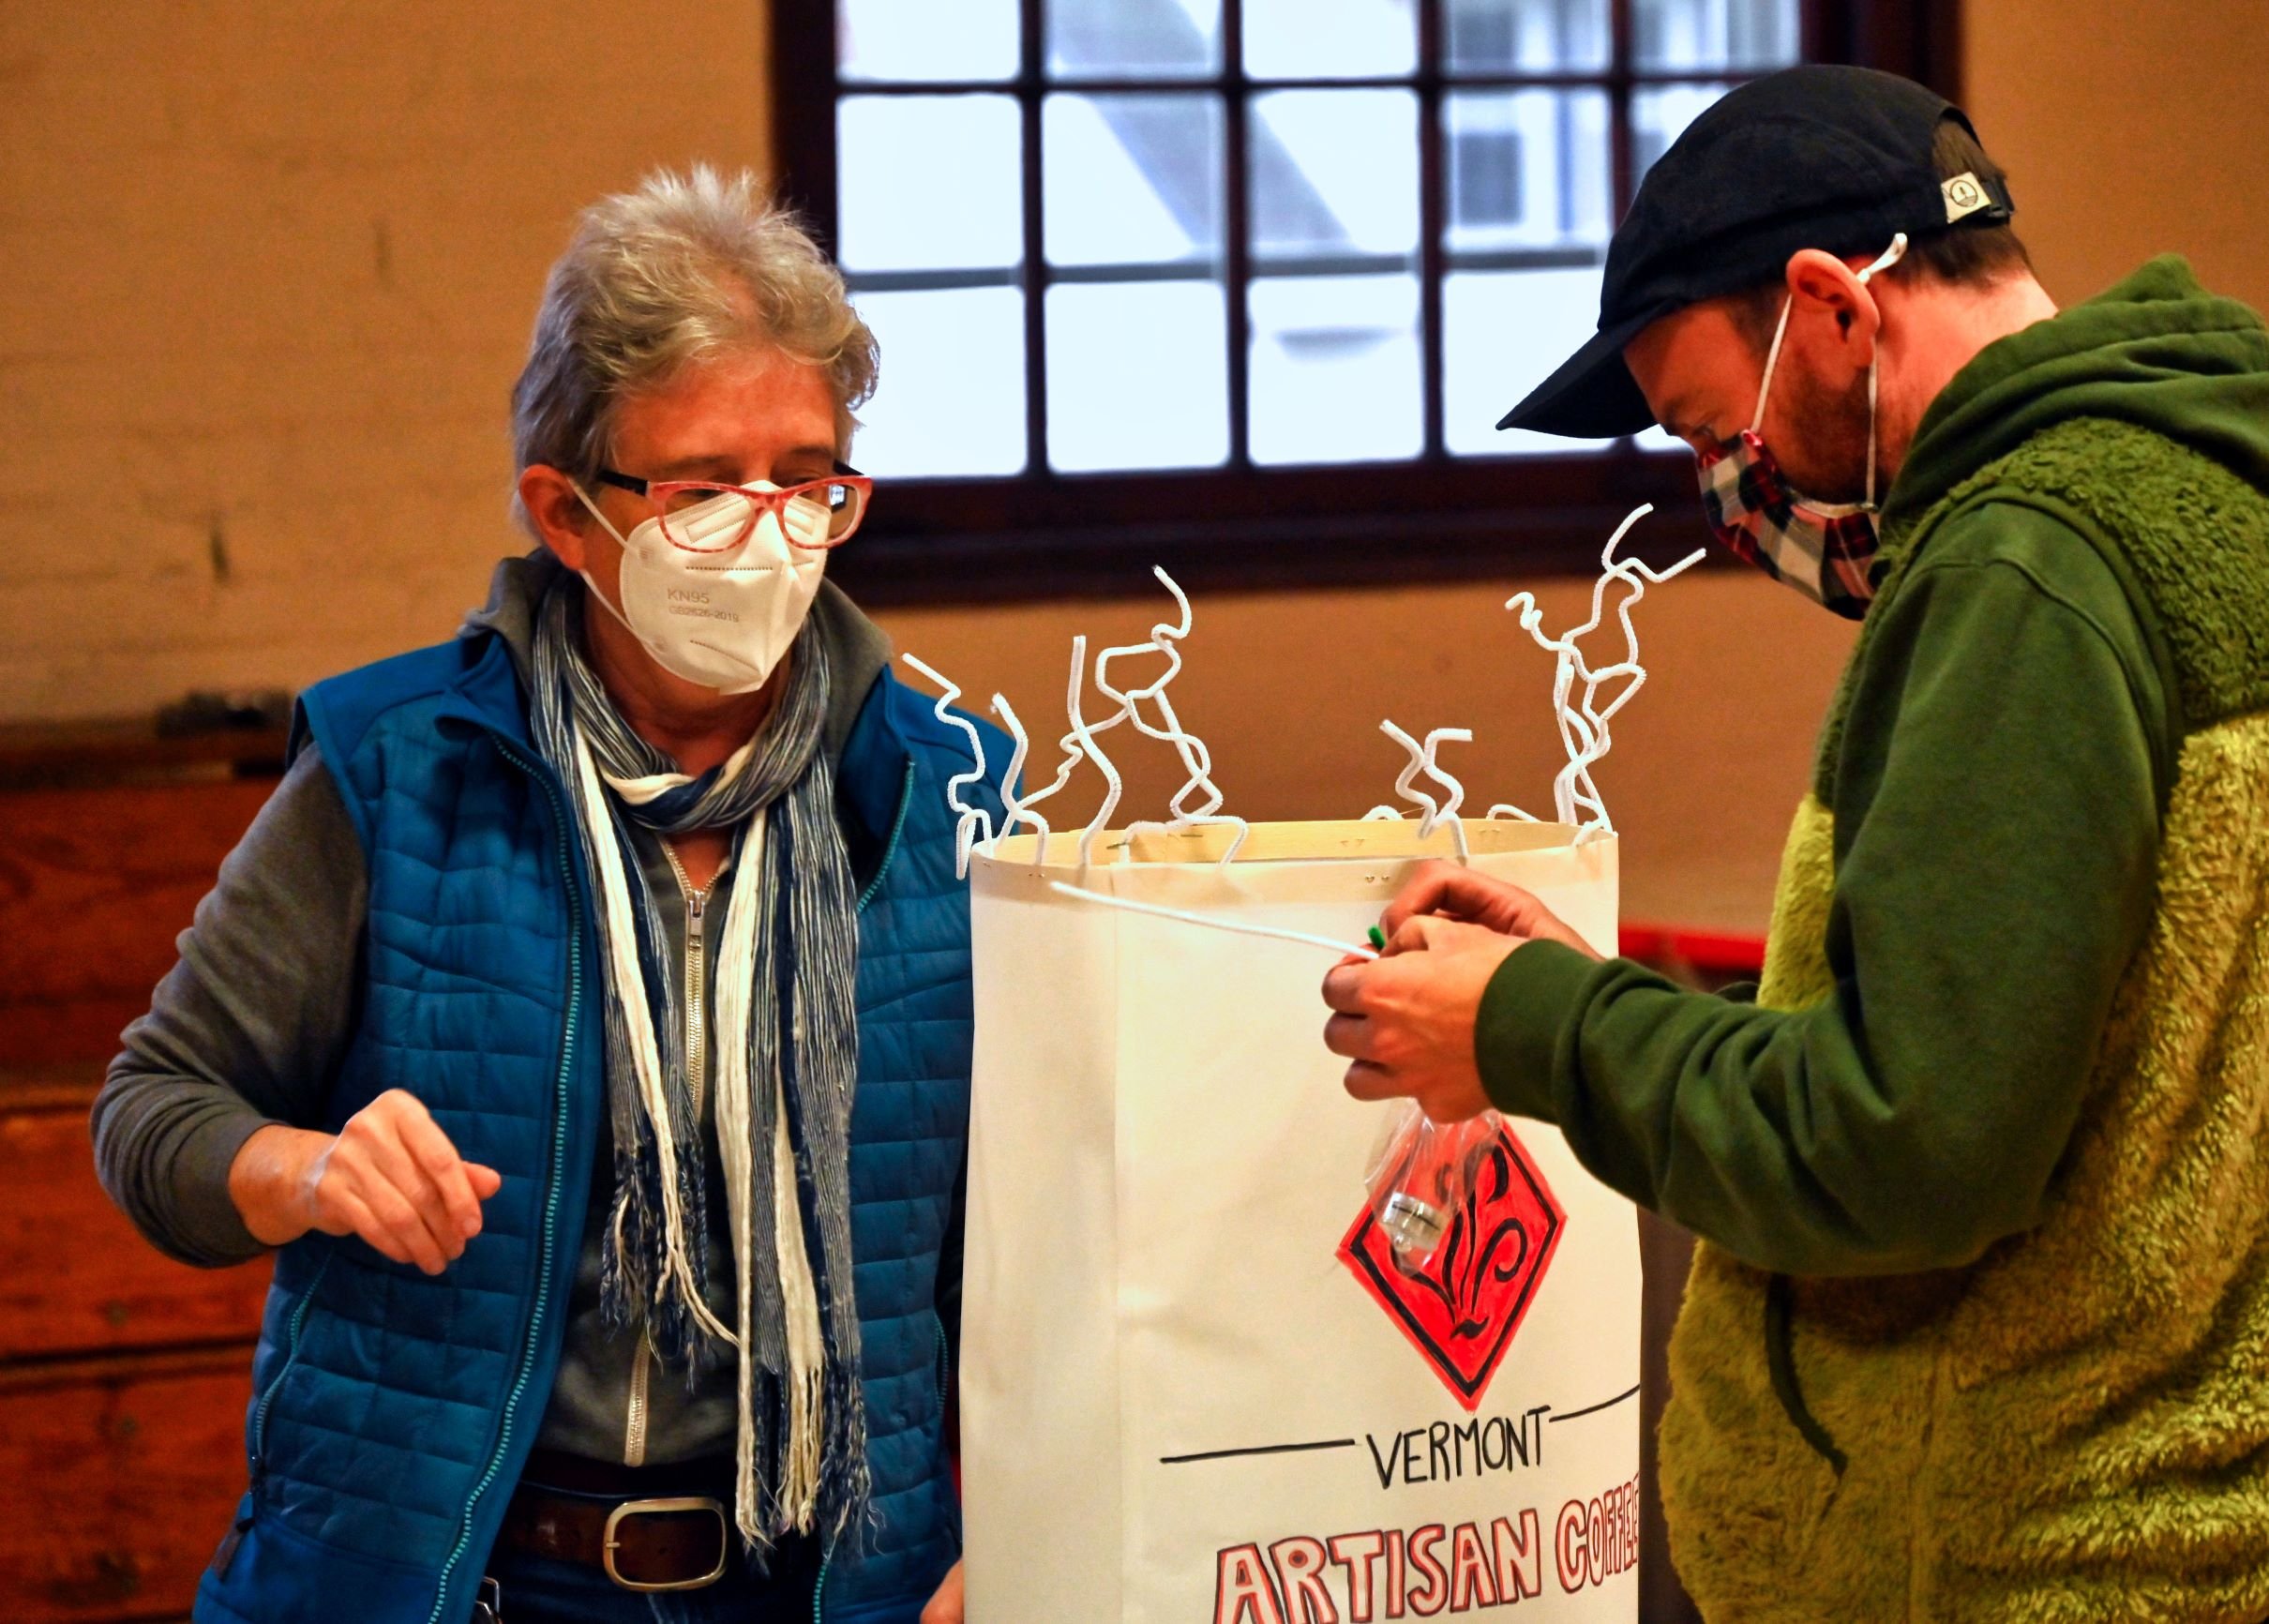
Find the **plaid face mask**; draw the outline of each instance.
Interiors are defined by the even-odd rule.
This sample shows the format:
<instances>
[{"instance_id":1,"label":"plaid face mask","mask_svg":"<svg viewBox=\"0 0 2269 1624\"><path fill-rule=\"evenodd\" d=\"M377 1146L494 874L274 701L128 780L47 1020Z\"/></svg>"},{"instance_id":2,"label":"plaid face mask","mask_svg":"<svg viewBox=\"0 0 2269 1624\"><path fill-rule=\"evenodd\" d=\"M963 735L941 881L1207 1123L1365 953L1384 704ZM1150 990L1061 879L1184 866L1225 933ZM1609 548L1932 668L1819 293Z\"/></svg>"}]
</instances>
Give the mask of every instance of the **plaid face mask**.
<instances>
[{"instance_id":1,"label":"plaid face mask","mask_svg":"<svg viewBox=\"0 0 2269 1624\"><path fill-rule=\"evenodd\" d=\"M1700 454L1698 470L1703 505L1711 532L1735 554L1842 617L1860 620L1874 591L1871 571L1877 554L1875 415L1878 364L1871 359L1868 376L1870 423L1864 501L1854 504L1811 502L1794 489L1758 431L1787 325L1790 306L1785 301L1766 365L1753 421L1731 450ZM1862 285L1903 256L1908 241L1901 233L1883 256L1858 274Z\"/></svg>"},{"instance_id":2,"label":"plaid face mask","mask_svg":"<svg viewBox=\"0 0 2269 1624\"><path fill-rule=\"evenodd\" d=\"M1730 551L1846 619L1861 619L1873 591L1870 571L1878 549L1873 503L1826 505L1806 501L1788 485L1770 450L1754 429L1748 429L1732 451L1704 455L1700 466L1702 502L1710 529Z\"/></svg>"}]
</instances>

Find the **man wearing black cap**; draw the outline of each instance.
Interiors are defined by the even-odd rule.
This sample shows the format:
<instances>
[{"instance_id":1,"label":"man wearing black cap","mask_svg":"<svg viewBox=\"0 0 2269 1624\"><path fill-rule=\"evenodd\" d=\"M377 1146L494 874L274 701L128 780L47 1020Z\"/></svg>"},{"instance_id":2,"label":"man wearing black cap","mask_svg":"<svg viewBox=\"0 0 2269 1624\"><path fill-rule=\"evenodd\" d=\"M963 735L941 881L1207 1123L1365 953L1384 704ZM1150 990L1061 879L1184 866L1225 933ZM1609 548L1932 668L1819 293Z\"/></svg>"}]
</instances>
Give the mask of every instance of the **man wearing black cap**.
<instances>
[{"instance_id":1,"label":"man wearing black cap","mask_svg":"<svg viewBox=\"0 0 2269 1624\"><path fill-rule=\"evenodd\" d=\"M2097 300L2057 313L2009 231L2010 195L1962 114L1917 85L1853 68L1797 68L1737 89L1699 119L1651 172L1610 250L1599 333L1504 424L1588 437L1665 424L1696 450L1710 526L1735 552L1863 626L1788 848L1763 985L1746 997L1690 994L1625 960L1597 961L1526 894L1447 866L1421 875L1387 913L1390 955L1331 973L1328 1036L1360 1097L1414 1096L1443 1119L1488 1106L1555 1123L1595 1174L1703 1237L1672 1352L1674 1393L1660 1434L1663 1488L1680 1574L1712 1620L2258 1620L2269 1616L2269 332L2249 309L2204 293L2180 260L2156 260Z\"/></svg>"}]
</instances>

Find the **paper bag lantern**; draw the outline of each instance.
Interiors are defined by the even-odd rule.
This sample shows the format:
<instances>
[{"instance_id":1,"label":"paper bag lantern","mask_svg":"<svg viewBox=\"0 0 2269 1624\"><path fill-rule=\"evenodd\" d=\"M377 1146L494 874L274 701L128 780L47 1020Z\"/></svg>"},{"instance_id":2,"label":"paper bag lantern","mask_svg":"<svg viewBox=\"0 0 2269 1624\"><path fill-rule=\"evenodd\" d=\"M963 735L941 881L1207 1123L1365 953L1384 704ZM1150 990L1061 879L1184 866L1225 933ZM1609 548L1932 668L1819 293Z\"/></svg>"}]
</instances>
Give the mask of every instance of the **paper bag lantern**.
<instances>
[{"instance_id":1,"label":"paper bag lantern","mask_svg":"<svg viewBox=\"0 0 2269 1624\"><path fill-rule=\"evenodd\" d=\"M1136 836L1128 862L1079 869L1068 840L1037 864L1030 836L1008 839L972 866L977 1028L961 1383L970 1617L995 1624L1125 1619L1296 1624L1459 1616L1522 1601L1537 1618L1630 1619L1635 1605L1640 1272L1632 1209L1581 1170L1553 1129L1511 1122L1426 1271L1403 1270L1373 1223L1360 1176L1385 1108L1351 1101L1319 1036L1327 953L1292 941L1230 934L1059 895L1049 880L1222 919L1358 941L1415 862L1450 848L1404 821L1256 826L1235 865L1217 865L1223 832ZM1616 846L1555 824L1495 822L1469 829L1472 865L1526 886L1604 952L1615 946Z\"/></svg>"},{"instance_id":2,"label":"paper bag lantern","mask_svg":"<svg viewBox=\"0 0 2269 1624\"><path fill-rule=\"evenodd\" d=\"M1636 1599L1640 1270L1634 1210L1582 1169L1552 1128L1497 1120L1433 1254L1419 1263L1388 1243L1360 1179L1386 1110L1345 1094L1342 1061L1324 1047L1319 986L1336 944L1358 944L1420 860L1450 857L1528 889L1602 954L1616 947L1616 844L1589 770L1610 749L1612 718L1644 684L1629 611L1661 573L1615 556L1622 529L1608 542L1586 624L1547 639L1527 594L1508 605L1558 662L1554 708L1570 759L1555 782L1555 821L1500 806L1471 823L1436 750L1470 731L1383 729L1409 753L1397 789L1422 816L1253 826L1224 813L1206 745L1184 728L1166 694L1192 624L1188 601L1161 571L1180 613L1143 643L1073 655L1063 760L1051 784L1020 793L1029 743L1004 698L993 702L1014 739L1005 829L965 806L960 847L971 881L976 1021L961 1375L969 1616L982 1624L1356 1624L1524 1608L1524 1618L1631 1619ZM1097 737L1119 725L1174 747L1191 775L1165 820L1109 828L1121 781ZM1101 810L1081 834L1051 833L1036 810L1084 762L1108 781ZM1581 651L1617 583L1625 658L1594 668ZM1112 666L1147 655L1163 660L1142 687L1113 683ZM1109 708L1085 718L1089 682Z\"/></svg>"}]
</instances>

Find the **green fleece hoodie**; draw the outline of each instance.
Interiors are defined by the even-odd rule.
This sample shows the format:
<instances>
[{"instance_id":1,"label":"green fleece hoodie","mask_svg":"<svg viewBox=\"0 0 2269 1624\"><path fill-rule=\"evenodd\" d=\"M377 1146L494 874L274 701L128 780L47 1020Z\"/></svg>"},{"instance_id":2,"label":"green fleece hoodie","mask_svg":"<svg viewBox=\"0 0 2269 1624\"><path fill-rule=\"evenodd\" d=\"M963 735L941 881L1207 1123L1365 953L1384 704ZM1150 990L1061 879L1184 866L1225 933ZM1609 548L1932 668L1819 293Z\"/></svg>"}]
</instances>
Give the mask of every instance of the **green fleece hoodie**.
<instances>
[{"instance_id":1,"label":"green fleece hoodie","mask_svg":"<svg viewBox=\"0 0 2269 1624\"><path fill-rule=\"evenodd\" d=\"M1822 743L1813 789L1794 830L1757 1003L1688 994L1626 960L1598 965L1549 943L1516 951L1485 996L1476 1055L1500 1105L1555 1122L1593 1172L1705 1238L1674 1347L1674 1404L1663 1428L1664 1481L1681 1571L1706 1610L1722 1618L2246 1619L2269 1606L2269 334L2245 307L2208 295L2171 259L2101 297L1986 348L1932 404L1886 503L1886 571Z\"/></svg>"}]
</instances>

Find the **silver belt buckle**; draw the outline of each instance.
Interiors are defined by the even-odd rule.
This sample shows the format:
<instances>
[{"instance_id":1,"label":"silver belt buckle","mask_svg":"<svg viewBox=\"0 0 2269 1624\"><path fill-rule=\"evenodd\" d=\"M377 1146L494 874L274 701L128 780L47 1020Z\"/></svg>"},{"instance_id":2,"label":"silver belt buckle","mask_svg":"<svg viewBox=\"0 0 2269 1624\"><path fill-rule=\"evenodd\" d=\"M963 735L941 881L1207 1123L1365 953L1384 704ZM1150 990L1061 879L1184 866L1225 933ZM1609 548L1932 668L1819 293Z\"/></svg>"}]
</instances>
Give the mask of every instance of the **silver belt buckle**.
<instances>
[{"instance_id":1,"label":"silver belt buckle","mask_svg":"<svg viewBox=\"0 0 2269 1624\"><path fill-rule=\"evenodd\" d=\"M494 1578L485 1577L480 1582L472 1616L473 1624L502 1624L503 1615L501 1586Z\"/></svg>"},{"instance_id":2,"label":"silver belt buckle","mask_svg":"<svg viewBox=\"0 0 2269 1624\"><path fill-rule=\"evenodd\" d=\"M728 1571L731 1542L731 1524L720 1500L706 1496L652 1498L625 1501L610 1511L603 1530L602 1565L609 1579L619 1587L638 1592L668 1592L702 1588L717 1583ZM696 1579L656 1583L637 1582L626 1578L616 1568L615 1557L620 1545L618 1531L624 1520L634 1516L708 1511L717 1518L720 1529L720 1554L716 1567L704 1576Z\"/></svg>"}]
</instances>

